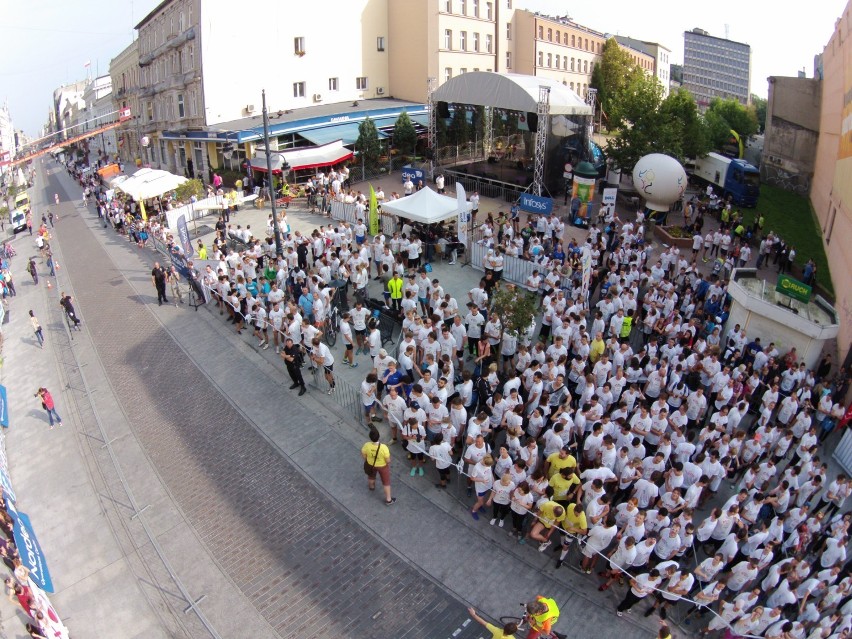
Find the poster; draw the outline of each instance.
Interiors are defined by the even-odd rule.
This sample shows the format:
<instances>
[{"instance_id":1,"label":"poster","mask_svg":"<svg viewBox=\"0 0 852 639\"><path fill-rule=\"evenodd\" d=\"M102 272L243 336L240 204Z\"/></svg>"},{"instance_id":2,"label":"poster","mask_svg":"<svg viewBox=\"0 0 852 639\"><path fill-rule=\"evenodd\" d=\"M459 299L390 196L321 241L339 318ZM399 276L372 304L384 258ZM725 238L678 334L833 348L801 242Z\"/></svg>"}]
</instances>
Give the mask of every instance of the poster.
<instances>
[{"instance_id":1,"label":"poster","mask_svg":"<svg viewBox=\"0 0 852 639\"><path fill-rule=\"evenodd\" d=\"M458 216L457 223L457 235L460 243L467 245L468 237L468 231L471 217L470 210L470 203L467 201L466 192L462 184L457 182L455 186L457 195Z\"/></svg>"},{"instance_id":2,"label":"poster","mask_svg":"<svg viewBox=\"0 0 852 639\"><path fill-rule=\"evenodd\" d=\"M602 206L601 217L607 218L615 212L615 208L618 189L613 187L604 188L602 194Z\"/></svg>"},{"instance_id":3,"label":"poster","mask_svg":"<svg viewBox=\"0 0 852 639\"><path fill-rule=\"evenodd\" d=\"M575 175L572 187L572 216L574 220L579 219L584 220L588 218L589 209L589 205L595 197L596 178L588 178Z\"/></svg>"}]
</instances>

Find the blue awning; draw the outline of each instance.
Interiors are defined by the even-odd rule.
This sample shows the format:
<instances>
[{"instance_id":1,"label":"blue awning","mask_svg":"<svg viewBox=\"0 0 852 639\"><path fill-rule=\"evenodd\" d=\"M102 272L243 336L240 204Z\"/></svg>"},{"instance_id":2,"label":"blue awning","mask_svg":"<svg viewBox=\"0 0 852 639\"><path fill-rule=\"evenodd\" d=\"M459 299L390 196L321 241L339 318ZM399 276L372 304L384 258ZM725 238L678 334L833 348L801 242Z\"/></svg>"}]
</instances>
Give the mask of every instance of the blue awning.
<instances>
[{"instance_id":1,"label":"blue awning","mask_svg":"<svg viewBox=\"0 0 852 639\"><path fill-rule=\"evenodd\" d=\"M344 145L354 144L359 134L358 132L359 122L348 123L300 131L298 133L302 137L317 145L321 145L341 139ZM379 139L386 137L383 133L379 132Z\"/></svg>"}]
</instances>

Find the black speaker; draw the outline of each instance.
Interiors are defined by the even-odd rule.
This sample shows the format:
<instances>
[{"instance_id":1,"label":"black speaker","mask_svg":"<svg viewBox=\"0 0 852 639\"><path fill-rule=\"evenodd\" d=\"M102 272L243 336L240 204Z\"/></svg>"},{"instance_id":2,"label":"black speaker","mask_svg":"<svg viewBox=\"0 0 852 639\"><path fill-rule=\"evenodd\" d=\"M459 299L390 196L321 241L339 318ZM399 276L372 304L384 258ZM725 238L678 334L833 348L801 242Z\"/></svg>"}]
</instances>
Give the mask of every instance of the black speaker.
<instances>
[{"instance_id":1,"label":"black speaker","mask_svg":"<svg viewBox=\"0 0 852 639\"><path fill-rule=\"evenodd\" d=\"M450 117L449 106L447 102L441 101L437 101L437 116L445 119Z\"/></svg>"},{"instance_id":2,"label":"black speaker","mask_svg":"<svg viewBox=\"0 0 852 639\"><path fill-rule=\"evenodd\" d=\"M528 127L531 132L536 132L538 127L538 118L537 113L531 112L527 112L527 123Z\"/></svg>"}]
</instances>

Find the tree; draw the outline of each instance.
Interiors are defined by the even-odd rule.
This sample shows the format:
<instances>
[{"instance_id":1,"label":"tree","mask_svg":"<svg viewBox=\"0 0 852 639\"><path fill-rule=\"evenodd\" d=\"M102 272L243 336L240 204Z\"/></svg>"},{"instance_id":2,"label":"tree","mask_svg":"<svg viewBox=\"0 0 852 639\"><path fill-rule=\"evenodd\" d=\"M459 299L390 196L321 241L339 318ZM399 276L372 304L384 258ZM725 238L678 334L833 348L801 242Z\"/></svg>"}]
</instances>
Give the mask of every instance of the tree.
<instances>
[{"instance_id":1,"label":"tree","mask_svg":"<svg viewBox=\"0 0 852 639\"><path fill-rule=\"evenodd\" d=\"M448 136L448 141L452 144L460 145L464 144L468 141L470 136L466 110L459 105L455 105L449 127L447 132Z\"/></svg>"},{"instance_id":2,"label":"tree","mask_svg":"<svg viewBox=\"0 0 852 639\"><path fill-rule=\"evenodd\" d=\"M761 134L765 131L767 108L767 100L752 93L750 98L753 108L754 106L755 113L758 123L758 130Z\"/></svg>"},{"instance_id":3,"label":"tree","mask_svg":"<svg viewBox=\"0 0 852 639\"><path fill-rule=\"evenodd\" d=\"M711 149L710 140L706 123L698 111L697 105L691 93L685 89L681 88L666 97L660 108L664 121L668 122L671 126L679 128L679 138L681 142L681 148L676 157L682 161L688 158L695 158L705 156Z\"/></svg>"},{"instance_id":4,"label":"tree","mask_svg":"<svg viewBox=\"0 0 852 639\"><path fill-rule=\"evenodd\" d=\"M713 98L705 115L712 113L720 118L726 122L728 126L723 137L718 137L721 132L721 128L717 122L713 132L718 136L711 139L713 146L720 149L727 141L730 136L730 129L736 131L743 140L757 133L759 129L758 119L754 108L745 106L735 99L727 99Z\"/></svg>"},{"instance_id":5,"label":"tree","mask_svg":"<svg viewBox=\"0 0 852 639\"><path fill-rule=\"evenodd\" d=\"M473 115L474 132L475 138L481 142L485 139L485 124L486 126L485 110L485 106L477 105Z\"/></svg>"},{"instance_id":6,"label":"tree","mask_svg":"<svg viewBox=\"0 0 852 639\"><path fill-rule=\"evenodd\" d=\"M355 144L355 150L363 159L366 166L373 168L378 165L379 159L381 155L381 146L377 129L373 120L368 116L359 126L359 134Z\"/></svg>"},{"instance_id":7,"label":"tree","mask_svg":"<svg viewBox=\"0 0 852 639\"><path fill-rule=\"evenodd\" d=\"M589 85L597 89L597 97L601 108L608 114L614 106L619 94L628 86L633 78L643 73L626 52L620 46L614 37L607 40L603 47L601 54L601 61L594 67Z\"/></svg>"},{"instance_id":8,"label":"tree","mask_svg":"<svg viewBox=\"0 0 852 639\"><path fill-rule=\"evenodd\" d=\"M396 149L403 155L408 155L413 154L417 141L417 134L413 124L406 111L402 111L394 124L393 143Z\"/></svg>"},{"instance_id":9,"label":"tree","mask_svg":"<svg viewBox=\"0 0 852 639\"><path fill-rule=\"evenodd\" d=\"M664 119L660 109L662 101L662 88L654 78L649 78L642 73L632 76L628 85L622 88L612 100L609 113L610 129L616 135L608 141L606 153L619 168L629 171L643 155L653 152L667 153L676 157L680 155L680 147L677 138L678 131L672 129Z\"/></svg>"},{"instance_id":10,"label":"tree","mask_svg":"<svg viewBox=\"0 0 852 639\"><path fill-rule=\"evenodd\" d=\"M205 194L205 187L200 179L190 179L181 184L175 189L175 193L178 200L184 202L189 202L193 196L200 198Z\"/></svg>"},{"instance_id":11,"label":"tree","mask_svg":"<svg viewBox=\"0 0 852 639\"><path fill-rule=\"evenodd\" d=\"M503 281L493 295L492 310L501 320L504 330L520 334L532 324L537 311L537 297L525 289Z\"/></svg>"}]
</instances>

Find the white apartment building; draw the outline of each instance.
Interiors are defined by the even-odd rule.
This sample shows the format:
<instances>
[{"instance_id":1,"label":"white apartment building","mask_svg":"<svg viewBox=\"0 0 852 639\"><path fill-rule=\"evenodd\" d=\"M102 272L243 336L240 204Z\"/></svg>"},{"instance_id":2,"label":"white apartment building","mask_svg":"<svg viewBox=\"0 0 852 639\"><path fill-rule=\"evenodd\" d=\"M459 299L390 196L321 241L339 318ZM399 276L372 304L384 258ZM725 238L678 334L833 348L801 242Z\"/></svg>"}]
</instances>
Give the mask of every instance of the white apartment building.
<instances>
[{"instance_id":1,"label":"white apartment building","mask_svg":"<svg viewBox=\"0 0 852 639\"><path fill-rule=\"evenodd\" d=\"M71 137L77 133L75 126L79 120L79 111L85 106L83 95L88 82L84 80L61 86L54 91L53 100L53 109L55 113L55 124L57 133L56 142Z\"/></svg>"},{"instance_id":2,"label":"white apartment building","mask_svg":"<svg viewBox=\"0 0 852 639\"><path fill-rule=\"evenodd\" d=\"M17 149L16 141L12 118L7 104L3 104L0 108L0 159L6 160L6 153L9 161L15 158ZM5 165L0 165L0 175L4 175L10 169Z\"/></svg>"},{"instance_id":3,"label":"white apartment building","mask_svg":"<svg viewBox=\"0 0 852 639\"><path fill-rule=\"evenodd\" d=\"M83 94L83 101L86 107L80 111L81 116L80 125L77 130L81 133L95 130L118 119L112 96L112 84L110 75L104 75L93 79L87 86ZM95 135L88 139L87 143L90 151L90 157L92 161L103 158L105 161L116 154L117 150L115 131L110 130Z\"/></svg>"},{"instance_id":4,"label":"white apartment building","mask_svg":"<svg viewBox=\"0 0 852 639\"><path fill-rule=\"evenodd\" d=\"M143 158L140 142L139 125L141 121L138 98L140 68L138 62L138 39L134 41L112 60L110 64L110 75L113 89L112 93L113 107L116 111L129 107L131 111L131 119L121 123L115 131L118 149L118 156L126 165L139 164L148 161Z\"/></svg>"}]
</instances>

